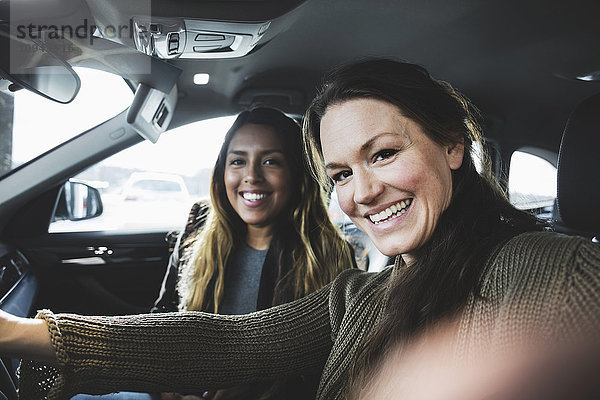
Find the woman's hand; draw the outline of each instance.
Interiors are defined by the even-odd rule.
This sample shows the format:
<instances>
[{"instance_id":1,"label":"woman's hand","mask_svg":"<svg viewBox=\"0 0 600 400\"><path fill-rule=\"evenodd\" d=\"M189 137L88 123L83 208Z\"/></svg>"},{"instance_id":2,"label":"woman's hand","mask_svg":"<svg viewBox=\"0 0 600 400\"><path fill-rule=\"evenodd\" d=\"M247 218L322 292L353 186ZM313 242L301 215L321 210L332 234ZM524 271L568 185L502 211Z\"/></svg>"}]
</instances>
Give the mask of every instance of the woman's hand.
<instances>
[{"instance_id":1,"label":"woman's hand","mask_svg":"<svg viewBox=\"0 0 600 400\"><path fill-rule=\"evenodd\" d=\"M0 310L0 354L5 356L43 361L56 362L56 353L50 341L50 337L46 322L40 319L31 319L18 317Z\"/></svg>"}]
</instances>

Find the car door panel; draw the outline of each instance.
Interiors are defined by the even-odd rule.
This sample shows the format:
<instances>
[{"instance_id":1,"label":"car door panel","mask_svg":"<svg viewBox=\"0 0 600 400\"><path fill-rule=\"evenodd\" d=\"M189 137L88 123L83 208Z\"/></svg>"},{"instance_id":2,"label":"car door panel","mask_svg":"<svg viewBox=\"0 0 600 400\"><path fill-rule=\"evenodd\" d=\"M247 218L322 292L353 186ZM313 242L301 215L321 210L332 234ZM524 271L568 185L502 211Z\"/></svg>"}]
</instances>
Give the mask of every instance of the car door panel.
<instances>
[{"instance_id":1,"label":"car door panel","mask_svg":"<svg viewBox=\"0 0 600 400\"><path fill-rule=\"evenodd\" d=\"M168 244L165 240L166 232L139 233L78 232L76 233L56 233L20 240L16 244L30 261L32 270L40 279L39 292L35 304L36 308L48 308L58 312L73 312L85 314L98 314L115 315L148 312L158 294L169 256Z\"/></svg>"}]
</instances>

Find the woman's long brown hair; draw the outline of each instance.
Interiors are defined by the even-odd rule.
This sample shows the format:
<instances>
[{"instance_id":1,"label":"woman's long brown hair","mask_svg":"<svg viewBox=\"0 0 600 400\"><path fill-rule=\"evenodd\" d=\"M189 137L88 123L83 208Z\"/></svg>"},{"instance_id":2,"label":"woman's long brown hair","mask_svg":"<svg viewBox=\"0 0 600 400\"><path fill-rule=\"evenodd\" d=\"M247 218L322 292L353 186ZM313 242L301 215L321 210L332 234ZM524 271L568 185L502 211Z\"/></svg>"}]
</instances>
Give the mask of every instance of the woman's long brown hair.
<instances>
[{"instance_id":1,"label":"woman's long brown hair","mask_svg":"<svg viewBox=\"0 0 600 400\"><path fill-rule=\"evenodd\" d=\"M332 185L324 172L320 136L320 122L329 107L355 98L372 98L382 100L396 106L401 114L418 123L431 140L441 145L463 143L465 148L462 166L452 174L453 191L450 205L443 213L431 239L418 250L416 261L399 276L388 293L387 313L382 321L362 346L350 372L348 387L358 389L368 382L375 367L392 346L457 313L466 303L469 295L479 295L479 284L486 261L495 248L506 239L524 231L544 229L535 217L513 207L496 181L484 156L482 172L478 173L472 156L474 143L480 143L483 149L482 137L478 122L478 112L467 99L446 83L432 78L425 69L417 65L385 59L370 59L340 67L332 72L325 80L323 88L306 113L304 124L304 141L314 175L326 185Z\"/></svg>"}]
</instances>

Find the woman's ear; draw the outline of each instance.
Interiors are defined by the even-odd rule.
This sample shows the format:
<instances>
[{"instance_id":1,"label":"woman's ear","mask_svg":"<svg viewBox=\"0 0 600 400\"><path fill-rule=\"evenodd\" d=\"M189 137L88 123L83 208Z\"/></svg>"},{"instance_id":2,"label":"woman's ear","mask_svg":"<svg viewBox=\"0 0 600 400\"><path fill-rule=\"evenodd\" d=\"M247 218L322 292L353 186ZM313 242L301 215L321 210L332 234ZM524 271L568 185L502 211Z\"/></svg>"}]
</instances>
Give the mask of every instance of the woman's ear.
<instances>
[{"instance_id":1,"label":"woman's ear","mask_svg":"<svg viewBox=\"0 0 600 400\"><path fill-rule=\"evenodd\" d=\"M464 142L462 139L459 143L452 143L446 146L446 156L448 164L451 170L455 170L459 169L462 164L464 153Z\"/></svg>"}]
</instances>

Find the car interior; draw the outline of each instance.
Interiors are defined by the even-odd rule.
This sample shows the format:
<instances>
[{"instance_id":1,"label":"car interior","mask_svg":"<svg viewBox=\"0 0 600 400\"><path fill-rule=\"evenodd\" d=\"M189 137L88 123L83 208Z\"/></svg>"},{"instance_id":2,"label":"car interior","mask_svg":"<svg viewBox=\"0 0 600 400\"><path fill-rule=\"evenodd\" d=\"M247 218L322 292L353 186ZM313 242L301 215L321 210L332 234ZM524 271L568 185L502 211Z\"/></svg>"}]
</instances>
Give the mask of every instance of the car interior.
<instances>
[{"instance_id":1,"label":"car interior","mask_svg":"<svg viewBox=\"0 0 600 400\"><path fill-rule=\"evenodd\" d=\"M167 150L153 155L152 150L187 126L233 115L258 105L276 107L299 121L318 90L323 75L334 66L368 57L386 57L422 65L435 77L451 83L479 108L492 167L515 205L545 218L556 231L595 239L600 233L600 188L596 176L600 166L600 53L598 49L600 3L594 0L548 1L343 0L199 0L34 0L26 2L0 0L0 211L0 309L22 316L33 316L38 309L87 314L113 315L148 312L157 296L172 246L173 231L184 227L187 214L201 189L188 191L194 178L180 175L104 166L103 174L118 174L123 183L142 173L149 181L144 192L129 194L112 190L103 175L81 174L133 147L144 145L138 164L166 157ZM110 230L93 224L109 216L113 204L130 205L123 214L141 213L143 196L158 198L170 186L182 201L172 225L136 226L112 222ZM86 107L52 122L53 107L66 107L84 97L84 69L98 71L117 78L124 92L99 93L107 86L99 77ZM96 120L21 161L15 155L50 136L58 138L63 124L79 115L98 116L102 107L122 103L120 111ZM363 268L376 271L388 263L362 243L361 232L332 210L332 217L358 248ZM176 163L189 159L198 163L207 158L201 150L216 134L209 128L193 131L197 144L172 149ZM3 358L0 365L0 398L16 399L18 360ZM533 157L551 172L542 176L535 167L516 168L516 156ZM157 202L160 212L143 211L142 219L152 220L173 207L171 199ZM23 94L42 99L47 103L16 100ZM532 193L543 179L551 188ZM37 56L26 59L24 48L33 48ZM38 120L40 128L29 128L23 121ZM177 156L183 147L191 147L191 156ZM524 189L512 189L512 182L519 182ZM75 221L85 228L71 229ZM17 138L24 131L28 139Z\"/></svg>"}]
</instances>

